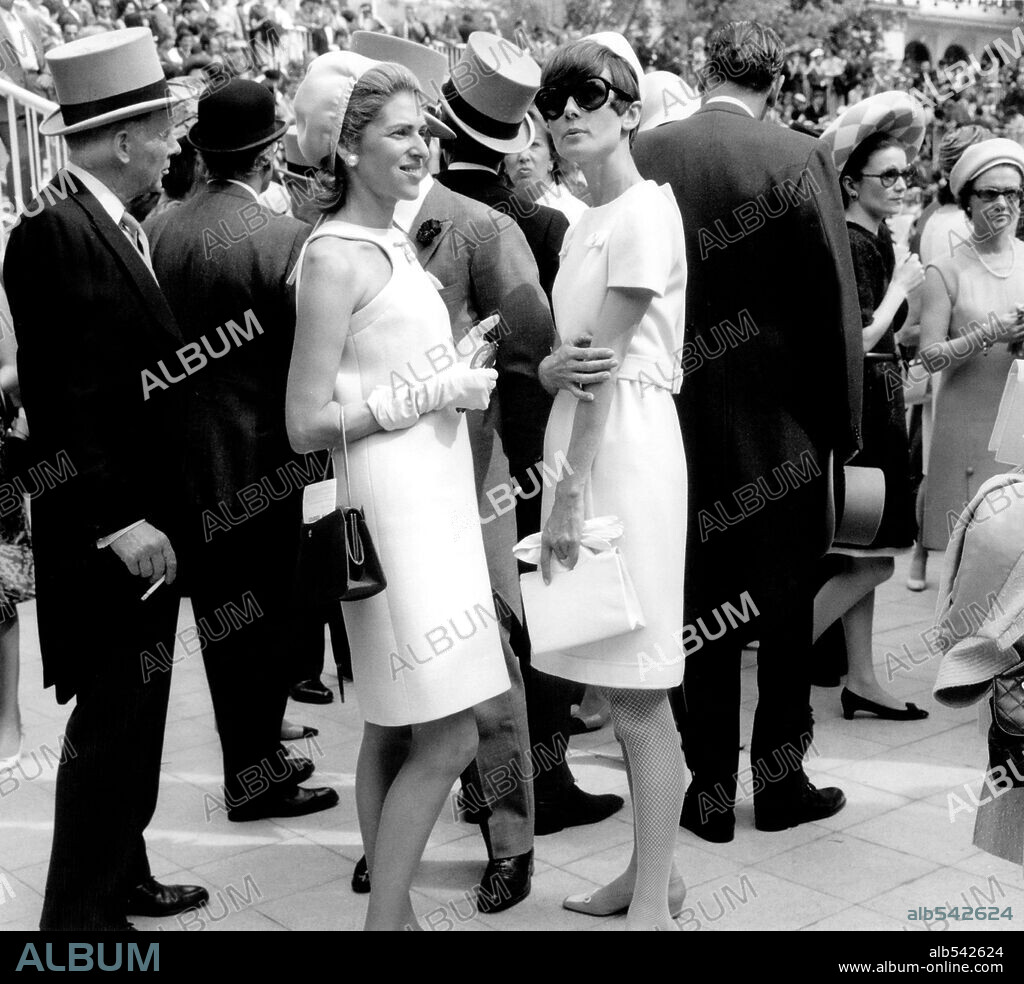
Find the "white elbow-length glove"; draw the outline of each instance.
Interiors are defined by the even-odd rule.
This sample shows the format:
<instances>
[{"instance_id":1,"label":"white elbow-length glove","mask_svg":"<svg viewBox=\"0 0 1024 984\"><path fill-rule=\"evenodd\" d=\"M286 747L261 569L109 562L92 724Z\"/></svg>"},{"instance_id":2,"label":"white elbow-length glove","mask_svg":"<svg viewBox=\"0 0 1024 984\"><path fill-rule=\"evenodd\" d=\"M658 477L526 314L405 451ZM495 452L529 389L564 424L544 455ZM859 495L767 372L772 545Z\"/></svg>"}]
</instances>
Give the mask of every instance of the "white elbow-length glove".
<instances>
[{"instance_id":1,"label":"white elbow-length glove","mask_svg":"<svg viewBox=\"0 0 1024 984\"><path fill-rule=\"evenodd\" d=\"M411 427L423 414L452 406L458 409L486 409L497 380L497 372L492 369L472 369L464 365L455 365L431 377L424 382L413 387L404 387L397 393L393 388L383 385L375 387L366 400L370 411L383 428L389 431Z\"/></svg>"}]
</instances>

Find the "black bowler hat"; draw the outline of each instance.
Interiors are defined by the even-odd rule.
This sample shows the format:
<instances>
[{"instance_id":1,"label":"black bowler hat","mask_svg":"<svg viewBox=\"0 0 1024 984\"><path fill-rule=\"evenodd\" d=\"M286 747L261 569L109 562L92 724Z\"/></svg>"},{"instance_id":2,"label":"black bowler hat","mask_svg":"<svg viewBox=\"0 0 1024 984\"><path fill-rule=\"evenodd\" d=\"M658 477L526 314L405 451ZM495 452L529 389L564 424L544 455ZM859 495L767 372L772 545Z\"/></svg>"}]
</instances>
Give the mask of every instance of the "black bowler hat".
<instances>
[{"instance_id":1,"label":"black bowler hat","mask_svg":"<svg viewBox=\"0 0 1024 984\"><path fill-rule=\"evenodd\" d=\"M232 153L263 147L280 138L288 128L286 122L275 118L275 100L268 88L255 81L235 78L220 89L205 96L199 101L198 122L189 130L188 139L196 149L203 152Z\"/></svg>"}]
</instances>

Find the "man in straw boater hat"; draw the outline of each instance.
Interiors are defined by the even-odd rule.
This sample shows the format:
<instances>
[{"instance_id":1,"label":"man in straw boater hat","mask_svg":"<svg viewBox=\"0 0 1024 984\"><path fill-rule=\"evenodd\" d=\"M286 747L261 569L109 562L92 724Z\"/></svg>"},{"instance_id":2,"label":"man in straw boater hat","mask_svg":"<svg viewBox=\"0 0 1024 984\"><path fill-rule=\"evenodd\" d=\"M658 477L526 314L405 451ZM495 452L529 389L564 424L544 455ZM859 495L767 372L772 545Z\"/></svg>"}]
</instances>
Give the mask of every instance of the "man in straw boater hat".
<instances>
[{"instance_id":1,"label":"man in straw boater hat","mask_svg":"<svg viewBox=\"0 0 1024 984\"><path fill-rule=\"evenodd\" d=\"M305 474L309 484L320 476L320 468L311 457L305 467L290 447L285 428L285 390L296 319L295 290L287 281L311 228L296 218L272 213L260 200L272 177L276 149L288 125L276 117L273 93L256 81L237 78L203 98L187 140L198 150L209 177L197 194L178 208L165 210L146 225L152 242L154 268L192 353L175 364L178 373L191 370L194 389L183 414L187 516L183 541L193 608L203 643L203 657L223 753L226 814L231 821L306 815L336 806L339 795L330 787L300 787L315 769L309 758L287 758L279 741L289 688L288 641L301 522L302 484L291 476ZM250 597L260 615L224 633L220 613Z\"/></svg>"},{"instance_id":2,"label":"man in straw boater hat","mask_svg":"<svg viewBox=\"0 0 1024 984\"><path fill-rule=\"evenodd\" d=\"M39 126L43 135L65 137L71 162L57 180L74 186L70 194L42 198L11 233L3 271L19 347L18 364L24 404L40 461L63 463L60 483L32 501L38 623L46 686L55 686L58 702L78 699L66 727L66 751L57 774L55 828L41 922L43 931L126 930L126 914L170 915L206 901L209 893L200 887L159 885L151 876L143 833L155 810L179 598L176 579L181 510L181 385L150 394L143 385L145 373L173 363L184 339L152 272L146 238L124 204L156 186L178 149L169 108L172 100L150 31L140 28L101 34L53 49L47 56L61 107ZM147 669L146 658L164 661L157 672Z\"/></svg>"},{"instance_id":3,"label":"man in straw boater hat","mask_svg":"<svg viewBox=\"0 0 1024 984\"><path fill-rule=\"evenodd\" d=\"M498 314L496 363L498 383L487 410L468 413L486 555L497 611L504 613L500 635L513 688L475 708L480 738L477 760L462 778L465 817L481 824L489 859L476 896L481 912L499 912L523 900L530 891L535 820L533 793L537 793L536 831L541 834L603 819L623 805L619 796L591 796L577 789L564 762L564 744L569 734L570 697L557 679L519 666L516 650L528 657L530 649L523 630L517 568L511 552L518 536L511 498L495 500L501 489L512 490L510 473L524 475L541 457L550 399L539 383L538 370L554 339L552 317L527 237L516 222L478 200L455 192L428 174L416 199L396 205L394 220L411 238L421 265L439 281L456 341L462 344L472 325ZM414 73L428 99L439 100L448 71L445 56L414 42L377 33L355 32L351 49L366 56L401 64ZM517 54L526 60L484 95L484 105L505 105L514 146L532 140L532 124L524 122L540 73L528 55ZM548 242L548 229L557 229L560 244L565 218L546 208L534 225L539 245ZM479 173L482 188L498 182L495 168L504 153L481 145L472 153L490 162ZM529 761L531 746L558 763L542 771ZM502 41L493 35L473 35L476 46ZM495 787L495 776L512 776L507 792ZM519 210L524 217L535 219L533 203L524 202ZM528 484L539 504L540 478ZM459 143L457 121L449 119ZM513 81L521 71L526 82Z\"/></svg>"}]
</instances>

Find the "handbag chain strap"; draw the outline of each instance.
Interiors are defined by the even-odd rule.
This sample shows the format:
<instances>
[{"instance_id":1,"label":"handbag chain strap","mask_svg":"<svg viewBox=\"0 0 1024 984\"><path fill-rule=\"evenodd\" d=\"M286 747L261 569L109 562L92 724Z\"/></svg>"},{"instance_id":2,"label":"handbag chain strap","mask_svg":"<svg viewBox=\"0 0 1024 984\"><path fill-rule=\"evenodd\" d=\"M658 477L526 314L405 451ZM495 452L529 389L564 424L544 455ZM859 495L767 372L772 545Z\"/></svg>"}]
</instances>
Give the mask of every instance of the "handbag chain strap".
<instances>
[{"instance_id":1,"label":"handbag chain strap","mask_svg":"<svg viewBox=\"0 0 1024 984\"><path fill-rule=\"evenodd\" d=\"M344 407L342 404L340 413L341 435L341 439L343 454L345 477L347 496L347 501L350 508L353 504L352 499L350 481L350 469L344 418Z\"/></svg>"}]
</instances>

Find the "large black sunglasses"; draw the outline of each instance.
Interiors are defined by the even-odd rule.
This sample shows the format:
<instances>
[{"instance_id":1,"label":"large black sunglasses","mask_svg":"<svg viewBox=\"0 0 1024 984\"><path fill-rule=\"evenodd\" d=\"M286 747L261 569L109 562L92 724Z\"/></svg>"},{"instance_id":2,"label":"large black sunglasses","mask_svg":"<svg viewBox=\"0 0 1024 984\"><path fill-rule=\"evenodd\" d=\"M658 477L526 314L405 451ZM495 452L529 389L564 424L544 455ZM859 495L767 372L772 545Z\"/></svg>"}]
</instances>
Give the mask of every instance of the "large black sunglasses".
<instances>
[{"instance_id":1,"label":"large black sunglasses","mask_svg":"<svg viewBox=\"0 0 1024 984\"><path fill-rule=\"evenodd\" d=\"M563 86L545 86L540 89L535 98L536 107L545 120L552 121L558 118L563 114L570 95L579 108L587 112L593 112L606 104L612 92L632 103L634 99L631 95L598 76L592 76L577 82Z\"/></svg>"}]
</instances>

